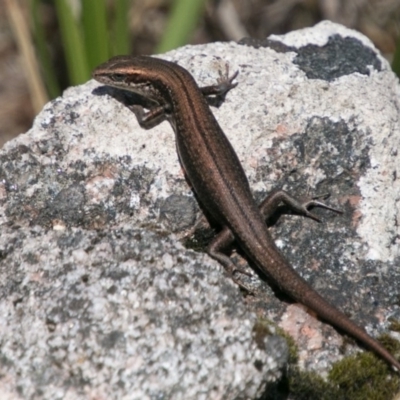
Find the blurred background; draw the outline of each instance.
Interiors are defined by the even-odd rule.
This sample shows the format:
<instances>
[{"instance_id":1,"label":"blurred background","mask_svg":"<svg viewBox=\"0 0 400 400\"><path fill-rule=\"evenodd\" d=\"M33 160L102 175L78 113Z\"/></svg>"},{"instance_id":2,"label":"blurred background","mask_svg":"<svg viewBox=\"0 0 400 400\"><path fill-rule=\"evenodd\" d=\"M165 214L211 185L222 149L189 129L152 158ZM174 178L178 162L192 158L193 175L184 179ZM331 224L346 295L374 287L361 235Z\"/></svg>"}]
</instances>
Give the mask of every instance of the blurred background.
<instances>
[{"instance_id":1,"label":"blurred background","mask_svg":"<svg viewBox=\"0 0 400 400\"><path fill-rule=\"evenodd\" d=\"M82 83L90 79L91 70L97 65L116 54L152 54L161 53L186 44L197 44L218 41L236 41L247 36L262 39L271 34L281 34L298 29L312 26L325 19L340 23L365 34L392 64L395 71L400 71L400 0L166 0L0 0L0 149L6 141L30 128L34 118L48 101L60 95L66 87Z\"/></svg>"}]
</instances>

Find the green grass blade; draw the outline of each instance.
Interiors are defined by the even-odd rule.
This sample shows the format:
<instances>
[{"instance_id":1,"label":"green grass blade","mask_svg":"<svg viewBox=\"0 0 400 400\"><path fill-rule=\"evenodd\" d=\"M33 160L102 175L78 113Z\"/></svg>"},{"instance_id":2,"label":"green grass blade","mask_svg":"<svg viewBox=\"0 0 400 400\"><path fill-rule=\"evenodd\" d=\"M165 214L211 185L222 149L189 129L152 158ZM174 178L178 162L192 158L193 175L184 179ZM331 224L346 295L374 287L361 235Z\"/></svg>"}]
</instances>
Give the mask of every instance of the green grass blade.
<instances>
[{"instance_id":1,"label":"green grass blade","mask_svg":"<svg viewBox=\"0 0 400 400\"><path fill-rule=\"evenodd\" d=\"M113 55L123 55L131 53L130 42L130 36L128 20L128 14L129 10L130 0L116 0L115 9L115 17L113 23L113 38L112 49Z\"/></svg>"},{"instance_id":2,"label":"green grass blade","mask_svg":"<svg viewBox=\"0 0 400 400\"><path fill-rule=\"evenodd\" d=\"M157 53L162 53L186 44L189 39L191 34L195 29L204 9L205 1L203 0L174 0L173 5L165 33L161 41L156 50Z\"/></svg>"},{"instance_id":3,"label":"green grass blade","mask_svg":"<svg viewBox=\"0 0 400 400\"><path fill-rule=\"evenodd\" d=\"M44 80L48 93L51 98L57 97L61 92L52 63L51 57L46 44L45 33L39 17L40 0L30 0L30 14L32 19L33 33L38 59L39 57L42 73L42 79Z\"/></svg>"},{"instance_id":4,"label":"green grass blade","mask_svg":"<svg viewBox=\"0 0 400 400\"><path fill-rule=\"evenodd\" d=\"M85 43L87 54L88 65L91 70L101 63L108 59L110 56L110 50L109 37L107 23L107 9L105 0L82 0L82 19Z\"/></svg>"},{"instance_id":5,"label":"green grass blade","mask_svg":"<svg viewBox=\"0 0 400 400\"><path fill-rule=\"evenodd\" d=\"M392 65L392 69L399 78L400 78L400 36L397 40L396 47L393 58Z\"/></svg>"},{"instance_id":6,"label":"green grass blade","mask_svg":"<svg viewBox=\"0 0 400 400\"><path fill-rule=\"evenodd\" d=\"M78 23L73 14L70 6L68 0L55 0L56 9L64 48L65 55L70 81L70 83L74 85L82 83L88 80L90 76L90 71L86 56L83 36Z\"/></svg>"}]
</instances>

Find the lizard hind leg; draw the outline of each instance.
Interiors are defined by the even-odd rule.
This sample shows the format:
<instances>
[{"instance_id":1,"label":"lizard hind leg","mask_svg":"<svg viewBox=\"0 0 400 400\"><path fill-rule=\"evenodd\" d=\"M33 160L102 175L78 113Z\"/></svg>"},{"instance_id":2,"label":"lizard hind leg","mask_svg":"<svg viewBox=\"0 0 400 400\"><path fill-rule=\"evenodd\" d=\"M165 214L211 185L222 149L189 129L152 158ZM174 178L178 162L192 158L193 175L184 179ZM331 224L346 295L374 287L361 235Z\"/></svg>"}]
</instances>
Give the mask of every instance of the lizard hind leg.
<instances>
[{"instance_id":1,"label":"lizard hind leg","mask_svg":"<svg viewBox=\"0 0 400 400\"><path fill-rule=\"evenodd\" d=\"M232 260L225 252L230 245L234 242L234 237L232 233L229 228L225 227L222 231L218 233L207 247L207 252L210 256L221 264L230 276L233 281L237 284L244 289L249 291L249 288L244 285L236 276L236 272L249 276L251 276L251 274L245 270L237 266Z\"/></svg>"},{"instance_id":2,"label":"lizard hind leg","mask_svg":"<svg viewBox=\"0 0 400 400\"><path fill-rule=\"evenodd\" d=\"M312 219L318 222L322 221L314 214L307 209L310 207L321 207L340 214L343 212L330 206L329 206L322 202L317 199L321 198L325 199L328 195L317 196L319 197L314 197L303 202L297 199L284 190L275 190L268 195L261 203L259 206L260 211L266 220L270 218L276 211L281 203L282 203L291 210L299 214Z\"/></svg>"},{"instance_id":3,"label":"lizard hind leg","mask_svg":"<svg viewBox=\"0 0 400 400\"><path fill-rule=\"evenodd\" d=\"M265 220L269 219L276 211L280 205L282 203L287 206L290 210L319 222L319 218L308 210L308 207L321 207L341 214L341 211L331 207L318 200L321 197L325 198L327 196L321 196L310 199L304 202L298 200L285 191L281 190L275 190L268 195L259 206L260 212ZM240 280L235 277L235 273L240 273L251 277L251 274L236 265L225 252L229 246L231 246L234 241L234 236L228 227L224 227L221 232L218 233L207 247L207 253L221 264L231 277L233 281L243 288L249 290Z\"/></svg>"}]
</instances>

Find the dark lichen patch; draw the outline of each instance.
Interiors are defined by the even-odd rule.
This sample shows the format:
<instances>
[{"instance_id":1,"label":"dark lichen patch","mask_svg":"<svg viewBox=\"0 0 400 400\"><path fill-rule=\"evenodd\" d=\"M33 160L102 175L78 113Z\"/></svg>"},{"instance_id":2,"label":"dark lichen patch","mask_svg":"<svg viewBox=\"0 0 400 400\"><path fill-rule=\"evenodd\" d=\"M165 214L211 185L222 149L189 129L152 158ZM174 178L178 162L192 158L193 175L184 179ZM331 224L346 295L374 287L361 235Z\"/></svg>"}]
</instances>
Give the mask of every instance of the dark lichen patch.
<instances>
[{"instance_id":1,"label":"dark lichen patch","mask_svg":"<svg viewBox=\"0 0 400 400\"><path fill-rule=\"evenodd\" d=\"M71 249L78 248L78 247L81 243L83 239L83 235L82 231L69 231L68 233L60 235L60 236L57 241L57 244L59 248L64 250L69 248Z\"/></svg>"},{"instance_id":2,"label":"dark lichen patch","mask_svg":"<svg viewBox=\"0 0 400 400\"><path fill-rule=\"evenodd\" d=\"M174 194L166 198L160 205L160 220L174 232L178 232L188 228L194 225L196 216L196 212L198 209L194 198L192 197Z\"/></svg>"},{"instance_id":3,"label":"dark lichen patch","mask_svg":"<svg viewBox=\"0 0 400 400\"><path fill-rule=\"evenodd\" d=\"M333 121L328 118L313 117L307 125L305 134L302 138L306 147L306 154L310 157L317 149L318 158L325 173L336 173L339 166L345 170L352 171L356 170L362 172L370 168L370 161L368 156L369 148L369 142L365 143L366 139L365 134L359 131L348 123L342 120L337 122ZM333 151L338 153L332 156ZM321 164L325 160L325 164Z\"/></svg>"},{"instance_id":4,"label":"dark lichen patch","mask_svg":"<svg viewBox=\"0 0 400 400\"><path fill-rule=\"evenodd\" d=\"M100 342L101 346L109 350L117 346L117 344L124 345L126 340L123 332L118 330L115 330L103 336L100 340Z\"/></svg>"},{"instance_id":5,"label":"dark lichen patch","mask_svg":"<svg viewBox=\"0 0 400 400\"><path fill-rule=\"evenodd\" d=\"M375 51L365 45L360 41L353 37L343 37L337 34L330 37L327 43L323 46L310 44L297 50L297 55L294 61L306 74L309 79L322 79L328 81L332 81L338 78L355 73L366 75L370 75L371 68L381 72L382 65Z\"/></svg>"},{"instance_id":6,"label":"dark lichen patch","mask_svg":"<svg viewBox=\"0 0 400 400\"><path fill-rule=\"evenodd\" d=\"M257 48L264 47L268 47L279 53L295 52L297 54L293 62L299 66L309 79L319 79L328 81L332 81L341 77L355 73L365 75L369 75L372 68L378 71L382 71L382 64L378 57L376 52L371 48L365 45L359 40L353 37L344 37L338 34L330 36L326 44L322 46L311 44L298 48L292 46L288 46L278 41L267 39L261 40L250 38L244 38L237 43Z\"/></svg>"},{"instance_id":7,"label":"dark lichen patch","mask_svg":"<svg viewBox=\"0 0 400 400\"><path fill-rule=\"evenodd\" d=\"M186 248L193 250L197 252L204 252L207 246L215 235L216 233L215 231L209 228L199 228L195 230L193 235L185 239L183 243Z\"/></svg>"},{"instance_id":8,"label":"dark lichen patch","mask_svg":"<svg viewBox=\"0 0 400 400\"><path fill-rule=\"evenodd\" d=\"M58 218L65 221L69 221L71 225L79 225L83 217L84 213L83 207L85 202L85 190L83 186L78 184L73 184L61 190L52 201L47 204L47 207L42 209L39 219L44 218L54 219Z\"/></svg>"},{"instance_id":9,"label":"dark lichen patch","mask_svg":"<svg viewBox=\"0 0 400 400\"><path fill-rule=\"evenodd\" d=\"M267 150L267 156L272 162L260 164L256 172L257 179L268 183L273 175L279 173L279 184L291 193L296 193L296 189L306 187L311 178L309 168L312 164L314 172L318 169L318 175L321 176L317 189L326 192L332 192L332 185L339 186L339 193L350 195L357 194L356 190L359 176L365 173L370 167L369 151L371 143L365 132L356 129L351 122L341 120L334 121L326 117L315 116L310 118L304 132L292 135L290 140L280 137L274 138L271 148ZM269 184L276 186L275 182Z\"/></svg>"},{"instance_id":10,"label":"dark lichen patch","mask_svg":"<svg viewBox=\"0 0 400 400\"><path fill-rule=\"evenodd\" d=\"M3 182L8 197L5 212L10 224L37 225L48 228L56 226L71 227L84 227L90 229L101 229L120 218L127 216L131 217L135 212L138 206L155 208L148 191L154 179L154 174L144 168L132 168L127 164L125 159L119 160L96 161L89 165L78 160L64 167L59 164L45 165L35 162L35 155L32 149L21 148L14 154L16 158L12 158L7 155L0 157L0 178ZM109 182L114 181L112 187L102 186L102 182ZM132 198L136 199L137 204L132 204ZM30 160L25 160L27 153Z\"/></svg>"},{"instance_id":11,"label":"dark lichen patch","mask_svg":"<svg viewBox=\"0 0 400 400\"><path fill-rule=\"evenodd\" d=\"M238 44L256 48L270 48L275 51L279 53L295 52L298 50L292 46L288 46L281 42L276 40L267 39L259 39L250 37L246 37L238 41Z\"/></svg>"}]
</instances>

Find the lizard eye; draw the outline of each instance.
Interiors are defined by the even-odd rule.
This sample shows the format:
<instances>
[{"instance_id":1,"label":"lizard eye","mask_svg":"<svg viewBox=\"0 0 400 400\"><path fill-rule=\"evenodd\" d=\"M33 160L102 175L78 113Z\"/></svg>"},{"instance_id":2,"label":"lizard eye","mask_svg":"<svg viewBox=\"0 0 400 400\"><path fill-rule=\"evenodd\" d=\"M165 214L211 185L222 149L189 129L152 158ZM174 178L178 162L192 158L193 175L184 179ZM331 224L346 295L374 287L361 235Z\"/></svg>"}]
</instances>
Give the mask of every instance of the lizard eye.
<instances>
[{"instance_id":1,"label":"lizard eye","mask_svg":"<svg viewBox=\"0 0 400 400\"><path fill-rule=\"evenodd\" d=\"M122 74L113 74L112 76L112 80L116 82L122 82L124 79L124 75Z\"/></svg>"}]
</instances>

